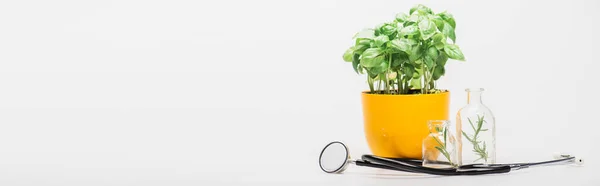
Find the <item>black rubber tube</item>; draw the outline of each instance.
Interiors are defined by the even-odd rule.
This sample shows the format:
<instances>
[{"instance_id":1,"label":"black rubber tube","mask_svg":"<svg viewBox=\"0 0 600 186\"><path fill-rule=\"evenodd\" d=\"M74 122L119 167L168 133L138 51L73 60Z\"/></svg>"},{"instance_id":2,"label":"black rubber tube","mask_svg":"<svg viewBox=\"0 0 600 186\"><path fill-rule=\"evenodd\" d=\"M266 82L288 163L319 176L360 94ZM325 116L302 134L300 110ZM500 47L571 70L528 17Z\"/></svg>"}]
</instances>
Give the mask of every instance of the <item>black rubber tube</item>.
<instances>
[{"instance_id":1,"label":"black rubber tube","mask_svg":"<svg viewBox=\"0 0 600 186\"><path fill-rule=\"evenodd\" d=\"M393 168L402 171L423 173L427 174L448 176L469 175L477 175L492 174L507 173L511 171L511 166L503 166L495 167L488 169L466 170L462 170L458 171L457 169L438 169L420 166L416 166L413 164L391 159L383 158L371 155L363 155L362 158L366 163L378 164Z\"/></svg>"}]
</instances>

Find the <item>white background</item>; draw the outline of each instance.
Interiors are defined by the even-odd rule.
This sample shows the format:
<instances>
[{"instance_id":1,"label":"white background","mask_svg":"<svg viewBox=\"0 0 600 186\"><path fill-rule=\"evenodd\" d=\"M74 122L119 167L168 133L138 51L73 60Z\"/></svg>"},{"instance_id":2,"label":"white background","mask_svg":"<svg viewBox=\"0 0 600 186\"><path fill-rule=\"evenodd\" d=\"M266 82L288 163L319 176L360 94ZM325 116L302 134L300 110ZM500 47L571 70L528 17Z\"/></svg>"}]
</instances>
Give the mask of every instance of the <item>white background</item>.
<instances>
[{"instance_id":1,"label":"white background","mask_svg":"<svg viewBox=\"0 0 600 186\"><path fill-rule=\"evenodd\" d=\"M308 0L296 1L252 0L194 1L170 0L56 1L4 0L0 2L0 185L294 185L325 185L422 184L501 185L529 183L546 184L599 185L600 181L592 168L598 165L598 104L598 65L600 2L592 0L531 1L388 1ZM396 13L406 12L417 3L423 3L437 12L448 10L457 20L457 42L467 57L467 62L450 61L439 87L452 91L451 116L466 103L465 87L484 87L483 100L496 114L498 159L502 162L547 160L556 151L574 153L587 159L584 167L562 166L537 168L505 175L470 177L428 177L353 167L341 176L321 173L317 163L318 154L323 146L334 139L346 142L355 157L369 152L363 135L360 91L367 89L364 76L355 75L350 64L342 61L342 53L354 42L350 39L357 31L393 19Z\"/></svg>"}]
</instances>

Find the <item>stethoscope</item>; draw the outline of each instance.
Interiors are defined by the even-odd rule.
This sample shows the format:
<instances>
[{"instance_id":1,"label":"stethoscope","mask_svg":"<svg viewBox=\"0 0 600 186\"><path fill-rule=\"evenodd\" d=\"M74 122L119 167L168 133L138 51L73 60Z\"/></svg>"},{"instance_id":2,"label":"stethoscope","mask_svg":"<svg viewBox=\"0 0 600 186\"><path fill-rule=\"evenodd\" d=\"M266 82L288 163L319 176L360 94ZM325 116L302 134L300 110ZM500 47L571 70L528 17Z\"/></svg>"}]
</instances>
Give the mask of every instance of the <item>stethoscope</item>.
<instances>
[{"instance_id":1,"label":"stethoscope","mask_svg":"<svg viewBox=\"0 0 600 186\"><path fill-rule=\"evenodd\" d=\"M568 155L555 155L555 160L545 161L541 162L527 163L497 164L475 164L463 165L453 168L438 168L424 167L421 160L410 159L388 158L380 157L368 154L362 155L361 159L351 159L347 146L340 141L335 141L326 145L321 152L319 158L319 165L322 170L327 173L341 173L345 171L349 164L354 164L358 166L408 172L415 173L422 173L434 175L454 176L459 175L480 175L506 173L515 170L537 166L555 164L573 164L581 165L584 163L583 159Z\"/></svg>"}]
</instances>

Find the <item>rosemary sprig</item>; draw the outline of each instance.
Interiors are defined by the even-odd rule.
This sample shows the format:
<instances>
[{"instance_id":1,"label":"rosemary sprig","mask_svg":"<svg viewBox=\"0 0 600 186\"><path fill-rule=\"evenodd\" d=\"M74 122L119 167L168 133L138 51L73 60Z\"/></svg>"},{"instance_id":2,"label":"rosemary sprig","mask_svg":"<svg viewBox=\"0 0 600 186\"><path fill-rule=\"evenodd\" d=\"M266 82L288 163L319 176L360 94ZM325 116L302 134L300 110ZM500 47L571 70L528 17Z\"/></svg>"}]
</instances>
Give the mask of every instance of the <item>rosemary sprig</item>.
<instances>
[{"instance_id":1,"label":"rosemary sprig","mask_svg":"<svg viewBox=\"0 0 600 186\"><path fill-rule=\"evenodd\" d=\"M473 144L473 152L480 156L479 157L478 159L474 160L474 162L479 160L483 158L486 163L489 156L488 156L486 147L486 143L481 141L478 141L479 133L483 131L487 131L489 129L482 129L483 124L484 122L488 123L484 120L484 116L479 116L478 114L477 126L474 125L470 118L467 118L474 132L473 136L469 137L463 130L462 132L463 134L467 139L469 141Z\"/></svg>"},{"instance_id":2,"label":"rosemary sprig","mask_svg":"<svg viewBox=\"0 0 600 186\"><path fill-rule=\"evenodd\" d=\"M448 161L450 165L453 165L450 155L446 148L447 136L447 130L443 129L443 142L444 140L443 144L437 137L433 137L439 145L435 147L439 152L443 154ZM436 131L441 132L439 127L436 126ZM430 132L431 134L431 131Z\"/></svg>"}]
</instances>

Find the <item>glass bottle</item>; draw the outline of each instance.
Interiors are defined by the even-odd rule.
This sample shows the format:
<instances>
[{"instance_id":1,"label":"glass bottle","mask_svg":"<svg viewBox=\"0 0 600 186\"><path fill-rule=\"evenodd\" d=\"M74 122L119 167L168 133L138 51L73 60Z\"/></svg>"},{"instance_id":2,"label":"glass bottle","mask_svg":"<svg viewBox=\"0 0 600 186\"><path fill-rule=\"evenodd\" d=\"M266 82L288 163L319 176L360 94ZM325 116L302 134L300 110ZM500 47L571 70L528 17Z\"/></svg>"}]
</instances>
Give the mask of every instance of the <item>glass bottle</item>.
<instances>
[{"instance_id":1,"label":"glass bottle","mask_svg":"<svg viewBox=\"0 0 600 186\"><path fill-rule=\"evenodd\" d=\"M423 163L422 161L424 167L439 168L450 168L456 166L457 157L456 146L456 142L455 135L450 130L450 121L446 120L432 120L428 122L429 130L429 134L423 141L422 147L423 151Z\"/></svg>"},{"instance_id":2,"label":"glass bottle","mask_svg":"<svg viewBox=\"0 0 600 186\"><path fill-rule=\"evenodd\" d=\"M481 96L484 90L483 88L476 88L474 89L466 89L467 95L467 105L460 109L457 114L457 125L456 125L458 144L458 165L475 164L492 164L496 163L495 134L495 119L490 109L483 104Z\"/></svg>"}]
</instances>

